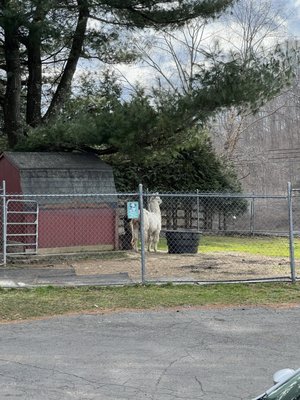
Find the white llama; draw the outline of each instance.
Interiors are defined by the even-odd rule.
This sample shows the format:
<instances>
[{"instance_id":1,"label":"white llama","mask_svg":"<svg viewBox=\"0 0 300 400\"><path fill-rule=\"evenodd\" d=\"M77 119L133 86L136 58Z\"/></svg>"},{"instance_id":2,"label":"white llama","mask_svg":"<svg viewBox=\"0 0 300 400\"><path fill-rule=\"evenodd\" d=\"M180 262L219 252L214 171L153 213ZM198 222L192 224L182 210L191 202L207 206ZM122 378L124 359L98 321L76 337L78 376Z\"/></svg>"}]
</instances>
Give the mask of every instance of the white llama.
<instances>
[{"instance_id":1,"label":"white llama","mask_svg":"<svg viewBox=\"0 0 300 400\"><path fill-rule=\"evenodd\" d=\"M145 245L146 249L150 252L152 247L156 253L157 251L157 246L159 241L159 237L161 229L161 216L160 205L162 201L159 196L150 197L148 209L150 210L143 209L144 221L144 237ZM132 235L132 245L134 250L138 252L138 241L139 233L140 221L136 219L131 219L130 223Z\"/></svg>"}]
</instances>

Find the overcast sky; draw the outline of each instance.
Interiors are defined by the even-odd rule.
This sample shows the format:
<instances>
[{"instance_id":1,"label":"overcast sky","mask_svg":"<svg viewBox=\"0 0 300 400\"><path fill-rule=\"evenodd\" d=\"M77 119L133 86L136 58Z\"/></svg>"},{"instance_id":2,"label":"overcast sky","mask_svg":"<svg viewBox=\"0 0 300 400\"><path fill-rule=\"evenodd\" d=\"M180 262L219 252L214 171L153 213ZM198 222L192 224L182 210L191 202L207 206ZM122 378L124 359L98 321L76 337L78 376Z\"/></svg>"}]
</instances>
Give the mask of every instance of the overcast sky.
<instances>
[{"instance_id":1,"label":"overcast sky","mask_svg":"<svg viewBox=\"0 0 300 400\"><path fill-rule=\"evenodd\" d=\"M300 37L300 0L287 0L283 2L281 0L279 5L283 5L286 13L287 13L288 23L288 31L290 35Z\"/></svg>"},{"instance_id":2,"label":"overcast sky","mask_svg":"<svg viewBox=\"0 0 300 400\"><path fill-rule=\"evenodd\" d=\"M275 42L279 41L283 41L288 38L300 38L300 0L241 0L237 3L243 11L248 2L252 2L263 9L266 4L269 4L271 9L270 14L277 13L277 17L276 24L280 26L277 34L271 34L263 44L265 48L272 48ZM147 87L151 87L153 83L154 70L144 65L139 64L130 66L126 65L120 65L115 67L118 74L123 75L123 78L127 80L125 86L128 93L132 90L131 86L138 82ZM239 39L235 34L239 29L237 25L226 25L226 21L221 19L209 24L205 31L207 36L211 42L216 38L220 42L221 46L226 49L230 43L237 43ZM170 61L165 56L154 48L154 55L162 64L162 69L167 72L172 73L172 66ZM100 73L101 69L97 64L91 64L89 67ZM86 65L84 61L82 63L82 71L86 71ZM216 35L210 35L212 31L216 32ZM81 74L80 66L77 74ZM183 54L181 49L180 54Z\"/></svg>"},{"instance_id":3,"label":"overcast sky","mask_svg":"<svg viewBox=\"0 0 300 400\"><path fill-rule=\"evenodd\" d=\"M244 13L246 8L252 3L262 10L268 10L270 5L270 10L268 14L278 27L274 32L267 35L267 39L262 42L263 47L272 49L277 41L282 42L289 38L300 38L300 0L240 0L237 4L238 9L237 13ZM205 31L210 43L206 43L209 47L215 39L220 43L221 47L226 50L230 46L239 42L241 38L237 33L241 28L234 22L229 14L227 23L223 18L214 22L210 22ZM152 83L154 71L145 66L139 65L129 66L118 66L117 70L129 80L128 84L139 81L143 86L147 86ZM171 72L172 68L170 60L167 60L165 55L159 54L159 50L155 47L152 53L163 66L162 70ZM185 54L181 48L178 54ZM206 42L201 41L201 47ZM276 16L276 19L271 17ZM179 44L178 48L182 47Z\"/></svg>"}]
</instances>

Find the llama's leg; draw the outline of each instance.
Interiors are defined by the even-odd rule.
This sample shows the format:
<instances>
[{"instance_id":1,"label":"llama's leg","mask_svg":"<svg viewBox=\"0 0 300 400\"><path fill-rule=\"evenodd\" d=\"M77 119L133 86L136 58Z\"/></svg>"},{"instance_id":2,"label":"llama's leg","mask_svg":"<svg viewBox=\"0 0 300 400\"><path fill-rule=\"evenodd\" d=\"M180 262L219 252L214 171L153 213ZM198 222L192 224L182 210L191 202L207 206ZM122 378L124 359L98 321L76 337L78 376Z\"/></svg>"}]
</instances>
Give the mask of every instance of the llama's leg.
<instances>
[{"instance_id":1,"label":"llama's leg","mask_svg":"<svg viewBox=\"0 0 300 400\"><path fill-rule=\"evenodd\" d=\"M133 250L137 252L138 251L137 246L137 239L136 238L132 238L131 244L133 249Z\"/></svg>"},{"instance_id":2,"label":"llama's leg","mask_svg":"<svg viewBox=\"0 0 300 400\"><path fill-rule=\"evenodd\" d=\"M151 233L150 248L155 251L155 232L152 231Z\"/></svg>"},{"instance_id":3,"label":"llama's leg","mask_svg":"<svg viewBox=\"0 0 300 400\"><path fill-rule=\"evenodd\" d=\"M138 246L139 234L138 229L135 229L134 232L133 245L133 249L134 247L135 252L138 252Z\"/></svg>"},{"instance_id":4,"label":"llama's leg","mask_svg":"<svg viewBox=\"0 0 300 400\"><path fill-rule=\"evenodd\" d=\"M138 250L138 246L139 228L139 224L137 220L130 220L131 239L131 245L133 250L137 252Z\"/></svg>"},{"instance_id":5,"label":"llama's leg","mask_svg":"<svg viewBox=\"0 0 300 400\"><path fill-rule=\"evenodd\" d=\"M145 231L144 236L144 247L146 251L149 251L149 237L148 232Z\"/></svg>"},{"instance_id":6,"label":"llama's leg","mask_svg":"<svg viewBox=\"0 0 300 400\"><path fill-rule=\"evenodd\" d=\"M152 235L150 235L148 245L148 251L151 252L152 244Z\"/></svg>"},{"instance_id":7,"label":"llama's leg","mask_svg":"<svg viewBox=\"0 0 300 400\"><path fill-rule=\"evenodd\" d=\"M135 252L138 252L138 237L136 237L134 241L134 248Z\"/></svg>"},{"instance_id":8,"label":"llama's leg","mask_svg":"<svg viewBox=\"0 0 300 400\"><path fill-rule=\"evenodd\" d=\"M148 248L149 253L151 251L151 247L153 243L153 236L151 232L149 235Z\"/></svg>"},{"instance_id":9,"label":"llama's leg","mask_svg":"<svg viewBox=\"0 0 300 400\"><path fill-rule=\"evenodd\" d=\"M135 250L135 242L133 237L131 240L131 245L133 250Z\"/></svg>"},{"instance_id":10,"label":"llama's leg","mask_svg":"<svg viewBox=\"0 0 300 400\"><path fill-rule=\"evenodd\" d=\"M136 250L136 243L134 239L133 238L131 242L132 248L135 252Z\"/></svg>"},{"instance_id":11,"label":"llama's leg","mask_svg":"<svg viewBox=\"0 0 300 400\"><path fill-rule=\"evenodd\" d=\"M159 232L155 232L153 236L153 241L154 251L157 252L157 248L159 240Z\"/></svg>"}]
</instances>

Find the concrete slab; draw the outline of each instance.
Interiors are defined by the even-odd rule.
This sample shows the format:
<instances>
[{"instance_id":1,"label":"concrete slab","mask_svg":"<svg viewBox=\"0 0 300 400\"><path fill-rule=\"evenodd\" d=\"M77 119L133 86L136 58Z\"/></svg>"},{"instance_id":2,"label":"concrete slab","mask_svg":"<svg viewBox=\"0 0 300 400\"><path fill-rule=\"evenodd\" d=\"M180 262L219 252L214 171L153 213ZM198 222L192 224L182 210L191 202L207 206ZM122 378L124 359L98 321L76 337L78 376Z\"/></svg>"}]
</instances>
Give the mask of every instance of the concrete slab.
<instances>
[{"instance_id":1,"label":"concrete slab","mask_svg":"<svg viewBox=\"0 0 300 400\"><path fill-rule=\"evenodd\" d=\"M96 275L77 275L73 269L46 269L30 268L23 269L0 269L0 287L5 288L33 287L49 285L54 286L89 286L130 284L132 281L129 277L128 273L104 274Z\"/></svg>"},{"instance_id":2,"label":"concrete slab","mask_svg":"<svg viewBox=\"0 0 300 400\"><path fill-rule=\"evenodd\" d=\"M0 287L5 288L14 288L18 287L18 283L17 283L14 281L10 279L7 279L3 278L5 279L0 279Z\"/></svg>"}]
</instances>

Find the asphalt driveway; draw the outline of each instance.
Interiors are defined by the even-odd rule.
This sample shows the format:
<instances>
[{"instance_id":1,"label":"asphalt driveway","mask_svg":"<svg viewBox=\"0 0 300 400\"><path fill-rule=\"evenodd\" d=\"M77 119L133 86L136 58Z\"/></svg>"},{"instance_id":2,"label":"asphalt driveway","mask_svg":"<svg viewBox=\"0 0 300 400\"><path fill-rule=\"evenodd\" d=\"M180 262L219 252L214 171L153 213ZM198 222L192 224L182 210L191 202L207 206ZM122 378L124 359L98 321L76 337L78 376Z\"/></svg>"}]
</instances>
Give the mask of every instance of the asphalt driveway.
<instances>
[{"instance_id":1,"label":"asphalt driveway","mask_svg":"<svg viewBox=\"0 0 300 400\"><path fill-rule=\"evenodd\" d=\"M272 385L271 378L274 371L285 367L300 368L300 307L283 309L259 308L210 309L134 312L57 317L50 319L0 325L0 399L40 400L145 399L157 400L186 399L220 400L250 399Z\"/></svg>"}]
</instances>

